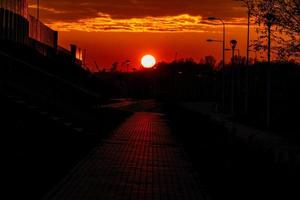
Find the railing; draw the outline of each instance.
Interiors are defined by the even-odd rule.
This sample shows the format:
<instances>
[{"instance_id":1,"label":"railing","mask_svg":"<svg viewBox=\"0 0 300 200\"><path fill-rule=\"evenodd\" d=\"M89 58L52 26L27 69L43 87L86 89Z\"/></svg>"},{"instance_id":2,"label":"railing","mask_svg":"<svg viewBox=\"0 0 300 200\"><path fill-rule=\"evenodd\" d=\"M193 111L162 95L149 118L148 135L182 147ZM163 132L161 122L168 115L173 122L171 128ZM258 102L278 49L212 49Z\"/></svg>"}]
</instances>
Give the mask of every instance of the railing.
<instances>
[{"instance_id":1,"label":"railing","mask_svg":"<svg viewBox=\"0 0 300 200\"><path fill-rule=\"evenodd\" d=\"M28 17L28 4L27 0L0 0L0 8L2 8L6 10L11 11L13 13L23 17L26 18Z\"/></svg>"},{"instance_id":2,"label":"railing","mask_svg":"<svg viewBox=\"0 0 300 200\"><path fill-rule=\"evenodd\" d=\"M65 55L72 56L70 51L60 46L58 46L57 51L58 49L58 53Z\"/></svg>"},{"instance_id":3,"label":"railing","mask_svg":"<svg viewBox=\"0 0 300 200\"><path fill-rule=\"evenodd\" d=\"M58 33L47 26L38 20L34 17L33 16L29 16L29 37L38 41L51 47L55 49L57 49L58 37Z\"/></svg>"},{"instance_id":4,"label":"railing","mask_svg":"<svg viewBox=\"0 0 300 200\"><path fill-rule=\"evenodd\" d=\"M0 80L6 82L11 82L22 87L29 88L35 92L41 95L46 96L49 102L62 104L73 107L71 105L82 107L92 107L100 102L100 95L93 92L58 76L52 74L44 70L21 60L12 57L2 52L0 52L1 65L0 70Z\"/></svg>"},{"instance_id":5,"label":"railing","mask_svg":"<svg viewBox=\"0 0 300 200\"><path fill-rule=\"evenodd\" d=\"M2 8L0 8L0 39L3 40L8 40L25 44L28 40L29 30L29 24L26 18L23 17L9 10Z\"/></svg>"}]
</instances>

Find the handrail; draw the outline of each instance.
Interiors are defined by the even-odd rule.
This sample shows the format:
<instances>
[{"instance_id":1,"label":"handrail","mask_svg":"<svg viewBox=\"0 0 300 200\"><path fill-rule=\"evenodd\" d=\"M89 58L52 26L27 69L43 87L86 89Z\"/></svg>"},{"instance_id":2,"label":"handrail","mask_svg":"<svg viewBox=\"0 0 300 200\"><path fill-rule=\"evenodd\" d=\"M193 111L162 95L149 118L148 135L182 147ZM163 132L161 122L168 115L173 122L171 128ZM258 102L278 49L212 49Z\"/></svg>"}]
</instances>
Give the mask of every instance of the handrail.
<instances>
[{"instance_id":1,"label":"handrail","mask_svg":"<svg viewBox=\"0 0 300 200\"><path fill-rule=\"evenodd\" d=\"M1 51L0 50L0 55L8 58L13 60L30 68L40 73L49 77L57 80L63 83L79 90L82 92L95 97L99 98L100 96L100 95L94 92L88 90L67 80L60 78L60 77L50 73L35 66L19 59L17 58L15 58L9 55L8 54Z\"/></svg>"}]
</instances>

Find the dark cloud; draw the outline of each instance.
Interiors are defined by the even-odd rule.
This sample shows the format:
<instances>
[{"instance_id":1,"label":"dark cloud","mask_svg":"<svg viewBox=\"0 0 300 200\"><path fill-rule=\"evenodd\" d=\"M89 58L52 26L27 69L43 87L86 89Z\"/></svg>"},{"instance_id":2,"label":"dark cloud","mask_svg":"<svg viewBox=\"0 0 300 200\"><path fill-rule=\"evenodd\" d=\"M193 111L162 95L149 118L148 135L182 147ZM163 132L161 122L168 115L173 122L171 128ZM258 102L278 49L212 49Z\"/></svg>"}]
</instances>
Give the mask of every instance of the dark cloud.
<instances>
[{"instance_id":1,"label":"dark cloud","mask_svg":"<svg viewBox=\"0 0 300 200\"><path fill-rule=\"evenodd\" d=\"M198 15L203 16L215 15L226 19L245 16L244 12L239 3L233 0L186 0L188 1L180 0L106 0L108 1L100 0L41 0L41 6L44 8L41 13L43 20L48 21L56 20L65 21L72 21L80 19L91 18L96 17L98 12L109 14L113 18L118 18L125 19L137 17L154 16L152 17L163 16L174 16L182 14ZM28 0L31 5L35 4L35 0ZM31 11L34 15L34 8L31 8Z\"/></svg>"}]
</instances>

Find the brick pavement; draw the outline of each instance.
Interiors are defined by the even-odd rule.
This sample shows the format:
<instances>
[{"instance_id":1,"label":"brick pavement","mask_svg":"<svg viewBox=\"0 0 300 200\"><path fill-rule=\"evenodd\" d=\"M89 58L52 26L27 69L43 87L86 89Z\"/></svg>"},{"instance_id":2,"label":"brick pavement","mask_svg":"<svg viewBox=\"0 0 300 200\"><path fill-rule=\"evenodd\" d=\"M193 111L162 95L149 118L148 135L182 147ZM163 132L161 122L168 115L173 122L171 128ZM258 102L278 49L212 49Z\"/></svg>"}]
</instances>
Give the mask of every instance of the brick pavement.
<instances>
[{"instance_id":1,"label":"brick pavement","mask_svg":"<svg viewBox=\"0 0 300 200\"><path fill-rule=\"evenodd\" d=\"M199 200L206 199L201 190L201 185L198 177L187 158L182 147L172 136L163 115L157 113L137 112L120 126L108 139L99 144L93 152L88 157L75 167L69 175L56 187L51 192L45 196L44 200L94 200L98 199L109 200L154 200L159 199L182 200L186 199L193 200Z\"/></svg>"}]
</instances>

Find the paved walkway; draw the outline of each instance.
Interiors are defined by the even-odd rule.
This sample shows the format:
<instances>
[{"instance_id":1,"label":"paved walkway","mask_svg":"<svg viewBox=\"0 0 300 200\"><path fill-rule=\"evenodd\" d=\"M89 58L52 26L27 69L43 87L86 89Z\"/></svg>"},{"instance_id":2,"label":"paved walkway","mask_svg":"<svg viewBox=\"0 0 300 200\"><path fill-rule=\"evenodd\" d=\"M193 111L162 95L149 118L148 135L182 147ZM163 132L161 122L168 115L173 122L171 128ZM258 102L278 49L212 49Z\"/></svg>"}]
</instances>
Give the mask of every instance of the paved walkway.
<instances>
[{"instance_id":1,"label":"paved walkway","mask_svg":"<svg viewBox=\"0 0 300 200\"><path fill-rule=\"evenodd\" d=\"M83 161L51 192L43 199L48 200L94 200L98 199L109 200L118 200L122 199L135 200L154 200L158 199L183 200L187 199L192 200L200 200L205 199L202 192L198 177L186 157L181 145L177 143L171 135L163 115L158 113L142 112L137 112L120 126L111 136L101 144Z\"/></svg>"}]
</instances>

